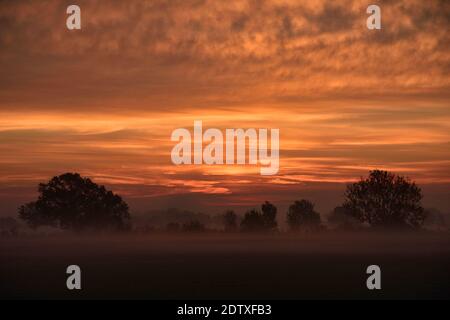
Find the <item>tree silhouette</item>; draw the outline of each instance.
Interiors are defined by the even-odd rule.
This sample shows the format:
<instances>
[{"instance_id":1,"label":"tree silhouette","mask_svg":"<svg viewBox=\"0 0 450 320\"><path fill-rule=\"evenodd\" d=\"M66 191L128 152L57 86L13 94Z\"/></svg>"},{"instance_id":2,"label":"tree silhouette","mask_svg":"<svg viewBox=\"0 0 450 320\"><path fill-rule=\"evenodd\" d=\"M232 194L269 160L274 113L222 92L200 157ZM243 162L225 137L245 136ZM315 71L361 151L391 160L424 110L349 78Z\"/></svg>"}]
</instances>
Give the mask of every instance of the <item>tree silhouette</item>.
<instances>
[{"instance_id":1,"label":"tree silhouette","mask_svg":"<svg viewBox=\"0 0 450 320\"><path fill-rule=\"evenodd\" d=\"M314 210L314 205L312 202L302 199L304 200L296 201L289 207L287 215L287 221L289 226L293 231L302 230L306 230L308 231L313 230L317 230L320 226L321 223L320 214Z\"/></svg>"},{"instance_id":2,"label":"tree silhouette","mask_svg":"<svg viewBox=\"0 0 450 320\"><path fill-rule=\"evenodd\" d=\"M277 227L276 216L277 212L277 208L272 204L267 201L262 205L261 210L262 208L262 214L264 222L265 228L269 230L273 230Z\"/></svg>"},{"instance_id":3,"label":"tree silhouette","mask_svg":"<svg viewBox=\"0 0 450 320\"><path fill-rule=\"evenodd\" d=\"M241 223L241 228L242 230L247 232L264 231L265 229L265 225L263 217L261 213L255 209L253 209L246 212L243 219Z\"/></svg>"},{"instance_id":4,"label":"tree silhouette","mask_svg":"<svg viewBox=\"0 0 450 320\"><path fill-rule=\"evenodd\" d=\"M391 227L397 228L407 226L417 228L423 224L425 217L424 210L421 205L422 194L420 188L414 183L405 178L386 171L375 170L370 172L369 177L358 182L347 186L345 196L346 198L343 206L348 214L356 218L362 222L366 222L372 226Z\"/></svg>"},{"instance_id":5,"label":"tree silhouette","mask_svg":"<svg viewBox=\"0 0 450 320\"><path fill-rule=\"evenodd\" d=\"M241 229L244 231L273 231L277 225L276 220L277 208L272 204L266 201L261 207L262 213L255 209L246 212L243 219L241 223Z\"/></svg>"},{"instance_id":6,"label":"tree silhouette","mask_svg":"<svg viewBox=\"0 0 450 320\"><path fill-rule=\"evenodd\" d=\"M19 217L24 220L32 227L36 227L45 225L80 231L87 228L121 230L128 228L130 218L128 205L123 201L121 197L92 182L89 178L84 178L76 173L67 173L53 178L46 184L39 184L38 190L40 194L37 201L26 204L19 208Z\"/></svg>"},{"instance_id":7,"label":"tree silhouette","mask_svg":"<svg viewBox=\"0 0 450 320\"><path fill-rule=\"evenodd\" d=\"M192 221L186 223L182 225L182 230L186 232L203 232L207 229L205 227L200 221L196 220L192 220Z\"/></svg>"},{"instance_id":8,"label":"tree silhouette","mask_svg":"<svg viewBox=\"0 0 450 320\"><path fill-rule=\"evenodd\" d=\"M233 210L227 210L223 216L223 220L225 229L225 231L229 232L236 231L237 227L237 216Z\"/></svg>"}]
</instances>

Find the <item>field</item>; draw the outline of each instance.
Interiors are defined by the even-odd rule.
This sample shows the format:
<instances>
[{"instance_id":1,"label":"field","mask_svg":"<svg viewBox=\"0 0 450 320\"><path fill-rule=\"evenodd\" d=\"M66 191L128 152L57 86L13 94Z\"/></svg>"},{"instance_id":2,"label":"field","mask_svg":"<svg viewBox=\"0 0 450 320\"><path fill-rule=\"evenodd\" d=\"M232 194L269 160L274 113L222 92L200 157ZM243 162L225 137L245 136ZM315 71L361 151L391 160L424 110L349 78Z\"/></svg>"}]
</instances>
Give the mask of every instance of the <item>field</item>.
<instances>
[{"instance_id":1,"label":"field","mask_svg":"<svg viewBox=\"0 0 450 320\"><path fill-rule=\"evenodd\" d=\"M31 298L46 299L54 298L73 299L119 298L156 299L334 299L362 298L367 299L388 299L411 298L415 299L450 298L449 272L450 268L450 237L448 233L395 234L344 234L331 232L322 234L298 235L287 235L179 234L166 234L102 236L66 236L62 235L0 239L0 297L4 299L16 298L21 299ZM66 287L66 267L72 264L80 265L82 272L82 290L69 291ZM380 265L382 274L382 289L371 291L366 288L366 267L372 264Z\"/></svg>"}]
</instances>

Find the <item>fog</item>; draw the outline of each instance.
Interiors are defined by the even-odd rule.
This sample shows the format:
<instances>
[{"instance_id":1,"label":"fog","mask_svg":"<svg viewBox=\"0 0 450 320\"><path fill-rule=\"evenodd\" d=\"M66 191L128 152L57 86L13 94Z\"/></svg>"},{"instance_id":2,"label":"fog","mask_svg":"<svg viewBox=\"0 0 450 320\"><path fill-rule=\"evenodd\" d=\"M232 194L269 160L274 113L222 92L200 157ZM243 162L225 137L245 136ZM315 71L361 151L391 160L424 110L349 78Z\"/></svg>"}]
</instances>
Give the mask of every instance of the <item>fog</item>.
<instances>
[{"instance_id":1,"label":"fog","mask_svg":"<svg viewBox=\"0 0 450 320\"><path fill-rule=\"evenodd\" d=\"M330 231L313 234L276 234L270 235L213 233L193 234L170 234L166 233L106 235L75 235L63 234L47 236L25 236L3 239L0 244L0 298L76 298L205 299L219 298L228 299L293 299L326 298L330 299L353 298L450 298L448 271L450 267L450 234L446 232L392 233L360 232L347 233ZM77 292L66 290L66 267L72 264L79 265L82 271L82 290ZM373 264L379 265L382 271L382 290L377 292L366 290L366 267Z\"/></svg>"}]
</instances>

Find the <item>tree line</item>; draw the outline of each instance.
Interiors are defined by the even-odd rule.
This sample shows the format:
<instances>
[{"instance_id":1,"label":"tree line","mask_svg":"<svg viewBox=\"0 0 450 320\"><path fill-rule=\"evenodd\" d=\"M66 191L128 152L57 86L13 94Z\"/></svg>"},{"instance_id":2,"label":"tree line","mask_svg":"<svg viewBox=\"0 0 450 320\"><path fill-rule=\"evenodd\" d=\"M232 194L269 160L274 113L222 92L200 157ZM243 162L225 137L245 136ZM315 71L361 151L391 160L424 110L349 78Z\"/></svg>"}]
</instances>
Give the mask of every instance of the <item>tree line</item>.
<instances>
[{"instance_id":1,"label":"tree line","mask_svg":"<svg viewBox=\"0 0 450 320\"><path fill-rule=\"evenodd\" d=\"M95 183L91 179L84 177L77 173L67 173L53 178L47 183L40 183L38 189L39 195L37 200L23 205L18 210L19 218L25 221L30 227L49 226L78 231L87 230L106 230L123 231L131 229L131 218L128 205L120 196ZM421 204L422 196L421 189L413 182L406 178L387 171L374 170L365 178L361 178L358 182L347 185L343 203L334 210L328 221L348 228L361 223L374 228L398 228L418 229L422 227L427 214ZM259 209L248 210L240 221L233 210L226 211L223 215L223 226L225 232L274 232L278 229L277 218L278 210L274 204L265 201ZM292 202L286 213L287 225L291 231L316 231L324 228L320 214L316 211L313 203L305 198ZM167 224L168 231L204 231L206 226L194 220L180 225L175 222Z\"/></svg>"}]
</instances>

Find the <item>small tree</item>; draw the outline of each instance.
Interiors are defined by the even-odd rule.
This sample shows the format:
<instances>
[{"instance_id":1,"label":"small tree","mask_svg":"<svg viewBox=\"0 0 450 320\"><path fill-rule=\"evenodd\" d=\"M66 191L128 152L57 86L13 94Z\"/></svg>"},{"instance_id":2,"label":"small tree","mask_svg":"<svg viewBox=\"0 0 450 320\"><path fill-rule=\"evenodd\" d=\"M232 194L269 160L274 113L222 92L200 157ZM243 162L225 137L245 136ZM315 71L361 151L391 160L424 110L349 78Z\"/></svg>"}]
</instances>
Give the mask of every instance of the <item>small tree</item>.
<instances>
[{"instance_id":1,"label":"small tree","mask_svg":"<svg viewBox=\"0 0 450 320\"><path fill-rule=\"evenodd\" d=\"M243 219L241 223L241 228L243 231L250 232L257 232L264 231L265 229L265 223L262 214L258 211L254 209L251 210L246 212Z\"/></svg>"},{"instance_id":2,"label":"small tree","mask_svg":"<svg viewBox=\"0 0 450 320\"><path fill-rule=\"evenodd\" d=\"M365 222L372 226L381 227L395 227L393 228L406 227L419 228L423 223L425 219L425 214L421 202L422 196L420 188L414 183L405 178L386 171L375 170L370 172L369 177L358 182L347 186L344 205L346 212L360 221Z\"/></svg>"},{"instance_id":3,"label":"small tree","mask_svg":"<svg viewBox=\"0 0 450 320\"><path fill-rule=\"evenodd\" d=\"M274 205L267 201L261 205L262 213L255 209L246 212L243 219L241 223L241 228L243 231L247 231L251 232L256 231L272 231L276 229L277 225L276 219L277 209Z\"/></svg>"},{"instance_id":4,"label":"small tree","mask_svg":"<svg viewBox=\"0 0 450 320\"><path fill-rule=\"evenodd\" d=\"M321 215L314 210L314 204L307 200L299 200L301 201L296 201L289 207L287 215L287 221L289 226L293 231L302 230L316 230L320 228L321 221L320 216Z\"/></svg>"},{"instance_id":5,"label":"small tree","mask_svg":"<svg viewBox=\"0 0 450 320\"><path fill-rule=\"evenodd\" d=\"M261 206L262 211L262 215L264 222L265 228L268 230L272 230L276 228L277 226L276 218L277 210L276 206L267 201Z\"/></svg>"},{"instance_id":6,"label":"small tree","mask_svg":"<svg viewBox=\"0 0 450 320\"><path fill-rule=\"evenodd\" d=\"M192 232L194 233L199 232L204 232L206 229L204 225L200 222L197 220L193 220L184 224L183 223L182 230L185 232Z\"/></svg>"},{"instance_id":7,"label":"small tree","mask_svg":"<svg viewBox=\"0 0 450 320\"><path fill-rule=\"evenodd\" d=\"M110 229L119 230L128 229L130 217L127 204L123 201L121 197L108 190L103 186L97 185L88 178L84 178L75 173L68 173L55 177L46 184L40 184L38 190L40 194L37 201L26 204L19 208L19 217L24 220L32 227L45 226L43 225L59 227L64 229L81 230L89 228L100 229Z\"/></svg>"},{"instance_id":8,"label":"small tree","mask_svg":"<svg viewBox=\"0 0 450 320\"><path fill-rule=\"evenodd\" d=\"M237 227L237 216L233 210L227 210L223 216L224 227L225 231L230 232L236 231Z\"/></svg>"}]
</instances>

